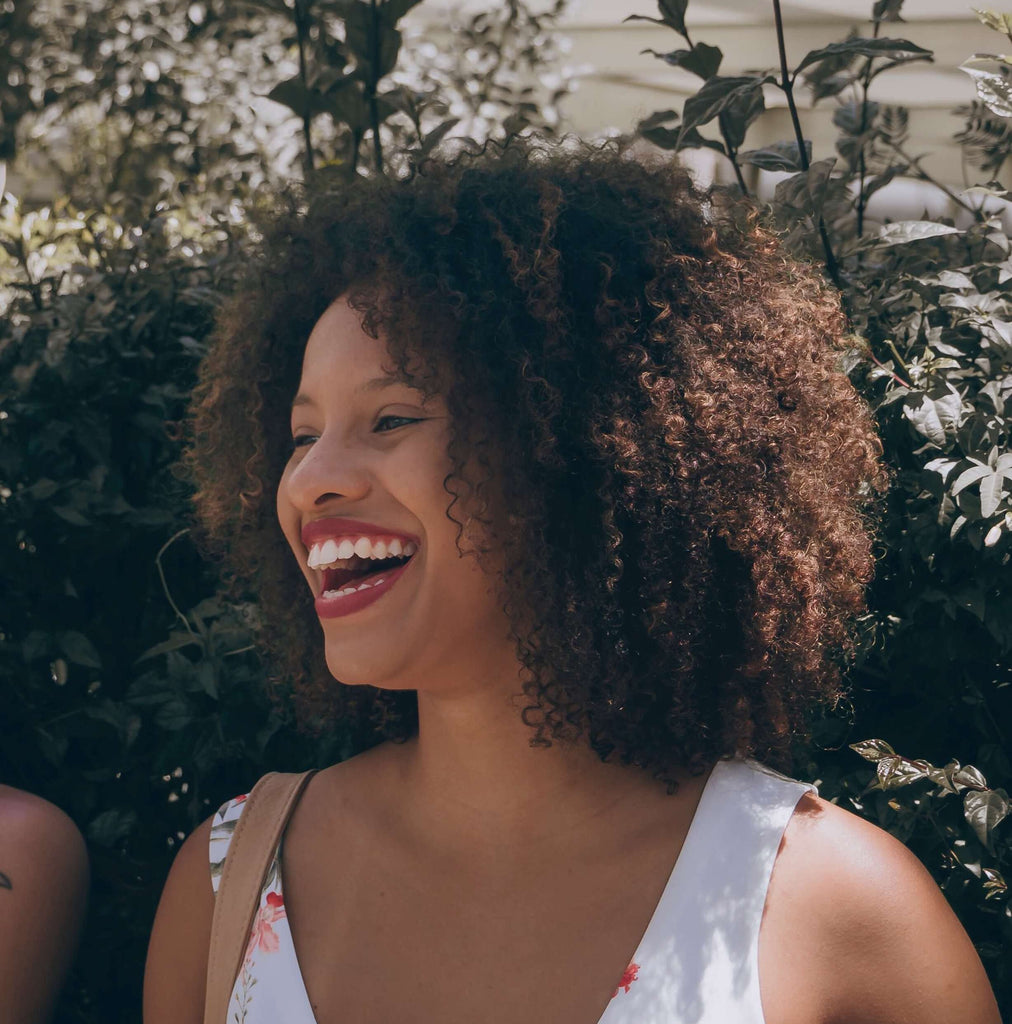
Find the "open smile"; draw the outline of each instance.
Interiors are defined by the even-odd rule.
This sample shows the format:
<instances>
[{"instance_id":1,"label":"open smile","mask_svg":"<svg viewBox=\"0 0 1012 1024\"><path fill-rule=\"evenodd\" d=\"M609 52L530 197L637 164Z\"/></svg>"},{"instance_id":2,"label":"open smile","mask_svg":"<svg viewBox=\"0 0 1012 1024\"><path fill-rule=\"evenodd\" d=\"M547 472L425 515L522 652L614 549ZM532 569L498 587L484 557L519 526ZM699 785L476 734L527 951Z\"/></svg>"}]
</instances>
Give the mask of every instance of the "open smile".
<instances>
[{"instance_id":1,"label":"open smile","mask_svg":"<svg viewBox=\"0 0 1012 1024\"><path fill-rule=\"evenodd\" d=\"M372 604L387 592L402 575L418 549L418 543L409 537L385 532L345 532L351 526L368 526L353 521L331 519L310 524L303 532L304 543L311 544L306 564L318 581L319 588L315 603L318 614L322 619L346 615Z\"/></svg>"}]
</instances>

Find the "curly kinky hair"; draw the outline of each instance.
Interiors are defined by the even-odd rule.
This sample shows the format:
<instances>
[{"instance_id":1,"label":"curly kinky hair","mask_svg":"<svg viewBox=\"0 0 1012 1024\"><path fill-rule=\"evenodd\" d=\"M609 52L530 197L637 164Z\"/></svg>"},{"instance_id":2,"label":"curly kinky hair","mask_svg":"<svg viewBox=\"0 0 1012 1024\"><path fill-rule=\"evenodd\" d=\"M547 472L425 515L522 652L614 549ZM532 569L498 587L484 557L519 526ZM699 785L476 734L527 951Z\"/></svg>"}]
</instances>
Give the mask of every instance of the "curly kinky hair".
<instances>
[{"instance_id":1,"label":"curly kinky hair","mask_svg":"<svg viewBox=\"0 0 1012 1024\"><path fill-rule=\"evenodd\" d=\"M518 141L424 163L408 180L364 179L332 193L277 202L244 286L223 311L190 406L184 465L193 482L198 543L225 562L231 584L257 596L261 639L275 685L292 694L303 721L325 728L339 721L375 737L402 740L417 730L416 694L337 685L327 668L312 596L274 517L277 485L292 448L288 422L309 331L331 302L345 294L369 333L386 339L392 362L409 383L446 398L451 419L448 515L460 526L477 520L489 542L469 556L497 551L502 599L523 671L524 716L534 744L585 739L601 757L644 768L662 780L735 752L781 763L815 707L841 697L841 666L855 649L855 625L873 569L874 504L889 482L872 417L840 366L846 326L837 298L814 269L790 258L749 205L701 192L677 165L645 166L620 146Z\"/></svg>"}]
</instances>

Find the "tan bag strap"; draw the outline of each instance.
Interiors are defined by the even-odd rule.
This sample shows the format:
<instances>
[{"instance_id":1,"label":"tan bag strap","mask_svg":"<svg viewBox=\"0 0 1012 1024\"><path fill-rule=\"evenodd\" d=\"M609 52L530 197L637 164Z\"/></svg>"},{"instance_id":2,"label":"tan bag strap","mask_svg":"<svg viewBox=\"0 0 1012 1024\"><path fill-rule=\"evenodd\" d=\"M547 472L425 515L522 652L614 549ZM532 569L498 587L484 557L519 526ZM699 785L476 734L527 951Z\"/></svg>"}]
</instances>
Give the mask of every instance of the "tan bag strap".
<instances>
[{"instance_id":1,"label":"tan bag strap","mask_svg":"<svg viewBox=\"0 0 1012 1024\"><path fill-rule=\"evenodd\" d=\"M230 841L215 901L208 958L204 1018L204 1024L225 1024L228 1006L235 979L240 969L254 915L257 909L264 878L285 827L306 784L315 772L308 771L303 773L269 773L259 780L247 798Z\"/></svg>"}]
</instances>

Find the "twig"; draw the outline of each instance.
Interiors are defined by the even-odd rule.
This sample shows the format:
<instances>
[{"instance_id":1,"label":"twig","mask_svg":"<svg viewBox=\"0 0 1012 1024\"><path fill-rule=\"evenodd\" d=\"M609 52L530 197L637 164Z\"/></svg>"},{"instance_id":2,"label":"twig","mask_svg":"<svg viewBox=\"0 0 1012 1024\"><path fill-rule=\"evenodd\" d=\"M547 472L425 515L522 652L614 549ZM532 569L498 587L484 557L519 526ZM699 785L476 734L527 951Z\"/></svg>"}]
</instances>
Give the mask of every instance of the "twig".
<instances>
[{"instance_id":1,"label":"twig","mask_svg":"<svg viewBox=\"0 0 1012 1024\"><path fill-rule=\"evenodd\" d=\"M299 57L299 73L305 96L305 104L302 117L305 146L304 164L307 180L315 174L315 161L311 130L312 112L311 93L308 80L308 67L306 51L306 37L308 28L303 0L296 0L293 13L296 27Z\"/></svg>"},{"instance_id":2,"label":"twig","mask_svg":"<svg viewBox=\"0 0 1012 1024\"><path fill-rule=\"evenodd\" d=\"M968 212L972 213L976 216L980 217L980 210L968 204L946 186L934 178L920 167L921 157L910 157L899 144L890 139L886 138L885 143L902 157L915 171L918 179L929 183L940 189L944 193L954 202Z\"/></svg>"},{"instance_id":3,"label":"twig","mask_svg":"<svg viewBox=\"0 0 1012 1024\"><path fill-rule=\"evenodd\" d=\"M379 114L376 94L379 77L379 66L381 54L381 38L379 12L376 0L371 0L372 48L371 72L368 84L368 97L373 138L374 155L377 172L382 173L384 169L383 156L379 126Z\"/></svg>"},{"instance_id":4,"label":"twig","mask_svg":"<svg viewBox=\"0 0 1012 1024\"><path fill-rule=\"evenodd\" d=\"M192 628L187 617L183 614L174 601L168 587L161 562L162 556L169 546L182 536L189 533L189 528L184 528L172 536L161 548L156 556L155 562L164 592L168 602L182 622L187 630L194 639L200 642L199 638Z\"/></svg>"},{"instance_id":5,"label":"twig","mask_svg":"<svg viewBox=\"0 0 1012 1024\"><path fill-rule=\"evenodd\" d=\"M738 150L731 144L729 136L718 115L718 127L726 148L728 157L733 168L736 178L744 196L748 197L750 193L745 181L742 171L737 159ZM682 34L689 48L693 50L694 46L687 30Z\"/></svg>"},{"instance_id":6,"label":"twig","mask_svg":"<svg viewBox=\"0 0 1012 1024\"><path fill-rule=\"evenodd\" d=\"M803 172L808 172L810 165L807 154L803 132L793 92L794 81L791 79L788 68L780 0L773 0L782 80L777 83L786 96L799 151L799 160ZM821 210L818 215L818 230L824 251L827 271L834 285L842 292L844 288L840 275L838 262L833 251Z\"/></svg>"},{"instance_id":7,"label":"twig","mask_svg":"<svg viewBox=\"0 0 1012 1024\"><path fill-rule=\"evenodd\" d=\"M858 238L863 237L865 209L868 198L865 193L866 173L865 140L864 136L867 129L868 99L868 93L870 86L873 57L867 57L862 79L862 92L860 133L861 141L859 153L859 188L856 213L857 217L856 229ZM873 38L878 38L881 22L875 21L873 31Z\"/></svg>"}]
</instances>

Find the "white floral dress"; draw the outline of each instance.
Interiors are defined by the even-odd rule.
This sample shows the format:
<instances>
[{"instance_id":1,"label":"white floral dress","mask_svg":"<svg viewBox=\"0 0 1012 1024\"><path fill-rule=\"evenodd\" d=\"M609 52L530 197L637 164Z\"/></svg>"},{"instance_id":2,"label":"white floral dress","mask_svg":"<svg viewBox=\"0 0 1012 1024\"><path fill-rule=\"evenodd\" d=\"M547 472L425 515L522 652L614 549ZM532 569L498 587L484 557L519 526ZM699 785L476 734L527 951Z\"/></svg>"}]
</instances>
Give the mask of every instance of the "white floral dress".
<instances>
[{"instance_id":1,"label":"white floral dress","mask_svg":"<svg viewBox=\"0 0 1012 1024\"><path fill-rule=\"evenodd\" d=\"M781 837L800 797L816 787L787 778L752 760L719 761L707 782L681 850L639 945L619 978L610 1002L596 1024L765 1024L759 995L758 936L767 888ZM317 1024L303 980L285 910L280 842L267 872L239 974L234 981L226 1024ZM240 796L223 805L213 819L210 837L211 880L217 894L225 857L246 797Z\"/></svg>"}]
</instances>

